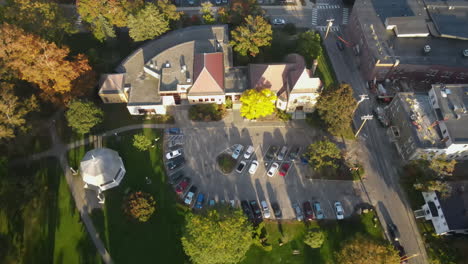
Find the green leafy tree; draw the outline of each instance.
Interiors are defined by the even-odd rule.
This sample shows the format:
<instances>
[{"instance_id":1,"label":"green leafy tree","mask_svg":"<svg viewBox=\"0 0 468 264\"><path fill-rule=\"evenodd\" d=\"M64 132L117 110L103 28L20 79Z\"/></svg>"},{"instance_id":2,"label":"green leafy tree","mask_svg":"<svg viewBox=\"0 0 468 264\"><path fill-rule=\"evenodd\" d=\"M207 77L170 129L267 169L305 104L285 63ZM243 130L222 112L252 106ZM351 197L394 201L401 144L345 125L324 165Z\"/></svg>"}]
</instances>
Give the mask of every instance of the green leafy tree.
<instances>
[{"instance_id":1,"label":"green leafy tree","mask_svg":"<svg viewBox=\"0 0 468 264\"><path fill-rule=\"evenodd\" d=\"M157 6L153 4L149 3L135 15L130 15L128 19L129 34L131 38L135 41L143 41L148 39L152 39L168 31L169 29L169 23L160 12Z\"/></svg>"},{"instance_id":2,"label":"green leafy tree","mask_svg":"<svg viewBox=\"0 0 468 264\"><path fill-rule=\"evenodd\" d=\"M0 82L0 139L7 139L14 138L17 130L25 131L27 127L26 126L26 116L31 112L38 108L37 99L33 96L26 99L21 99L14 94L13 89L13 85L8 83Z\"/></svg>"},{"instance_id":3,"label":"green leafy tree","mask_svg":"<svg viewBox=\"0 0 468 264\"><path fill-rule=\"evenodd\" d=\"M360 235L355 238L349 241L345 242L343 248L336 254L337 264L355 264L357 263L362 264L384 264L400 264L400 258L397 251L390 245L382 243L375 241L370 238Z\"/></svg>"},{"instance_id":4,"label":"green leafy tree","mask_svg":"<svg viewBox=\"0 0 468 264\"><path fill-rule=\"evenodd\" d=\"M151 139L146 136L142 133L138 134L135 134L133 138L133 146L139 150L142 151L146 151L150 149L152 145L152 143Z\"/></svg>"},{"instance_id":5,"label":"green leafy tree","mask_svg":"<svg viewBox=\"0 0 468 264\"><path fill-rule=\"evenodd\" d=\"M260 52L260 48L266 46L270 46L272 39L272 27L263 17L259 16L252 16L250 15L245 18L245 22L243 25L239 26L231 32L232 36L231 44L236 52L243 56L249 55L254 57Z\"/></svg>"},{"instance_id":6,"label":"green leafy tree","mask_svg":"<svg viewBox=\"0 0 468 264\"><path fill-rule=\"evenodd\" d=\"M339 149L336 144L328 140L322 140L314 143L309 146L306 155L308 158L311 165L317 170L324 167L328 167L337 168L337 160L341 159L341 153Z\"/></svg>"},{"instance_id":7,"label":"green leafy tree","mask_svg":"<svg viewBox=\"0 0 468 264\"><path fill-rule=\"evenodd\" d=\"M104 114L102 110L95 105L94 103L86 101L76 100L72 100L68 106L68 109L65 114L68 124L73 130L80 134L84 134L89 132L91 128L95 126L101 122Z\"/></svg>"},{"instance_id":8,"label":"green leafy tree","mask_svg":"<svg viewBox=\"0 0 468 264\"><path fill-rule=\"evenodd\" d=\"M323 244L325 240L325 234L322 230L318 229L312 229L308 230L304 238L304 243L308 245L312 248L320 248Z\"/></svg>"},{"instance_id":9,"label":"green leafy tree","mask_svg":"<svg viewBox=\"0 0 468 264\"><path fill-rule=\"evenodd\" d=\"M249 89L243 93L240 99L242 105L240 111L242 116L248 119L255 119L273 114L275 110L275 102L277 99L276 95L271 90L267 89Z\"/></svg>"},{"instance_id":10,"label":"green leafy tree","mask_svg":"<svg viewBox=\"0 0 468 264\"><path fill-rule=\"evenodd\" d=\"M353 96L353 90L349 84L341 84L338 88L326 90L320 97L317 103L316 108L321 119L325 122L327 129L331 134L339 136L345 133L349 129L357 103Z\"/></svg>"},{"instance_id":11,"label":"green leafy tree","mask_svg":"<svg viewBox=\"0 0 468 264\"><path fill-rule=\"evenodd\" d=\"M168 21L176 21L180 19L183 13L176 10L178 8L168 0L159 0L155 2L155 3L164 19Z\"/></svg>"},{"instance_id":12,"label":"green leafy tree","mask_svg":"<svg viewBox=\"0 0 468 264\"><path fill-rule=\"evenodd\" d=\"M187 217L187 223L183 232L182 243L185 252L195 264L221 264L238 263L243 259L253 242L251 225L247 219L241 211L222 207L215 210L208 211L203 214L189 214Z\"/></svg>"},{"instance_id":13,"label":"green leafy tree","mask_svg":"<svg viewBox=\"0 0 468 264\"><path fill-rule=\"evenodd\" d=\"M207 1L201 4L201 8L200 13L201 13L204 24L213 24L215 21L214 14L213 5L211 2Z\"/></svg>"},{"instance_id":14,"label":"green leafy tree","mask_svg":"<svg viewBox=\"0 0 468 264\"><path fill-rule=\"evenodd\" d=\"M139 191L130 194L125 198L124 203L124 212L132 218L141 222L147 222L153 214L155 210L156 203L154 199L150 194Z\"/></svg>"},{"instance_id":15,"label":"green leafy tree","mask_svg":"<svg viewBox=\"0 0 468 264\"><path fill-rule=\"evenodd\" d=\"M297 49L298 53L302 55L306 60L307 61L311 61L319 56L322 52L321 39L319 34L312 31L308 31L300 34L299 36Z\"/></svg>"},{"instance_id":16,"label":"green leafy tree","mask_svg":"<svg viewBox=\"0 0 468 264\"><path fill-rule=\"evenodd\" d=\"M50 41L60 42L65 34L69 34L76 33L76 29L73 24L75 17L68 15L66 17L63 11L55 1L45 0L8 0L3 8L3 17L4 21L22 28L27 31L40 36Z\"/></svg>"}]
</instances>

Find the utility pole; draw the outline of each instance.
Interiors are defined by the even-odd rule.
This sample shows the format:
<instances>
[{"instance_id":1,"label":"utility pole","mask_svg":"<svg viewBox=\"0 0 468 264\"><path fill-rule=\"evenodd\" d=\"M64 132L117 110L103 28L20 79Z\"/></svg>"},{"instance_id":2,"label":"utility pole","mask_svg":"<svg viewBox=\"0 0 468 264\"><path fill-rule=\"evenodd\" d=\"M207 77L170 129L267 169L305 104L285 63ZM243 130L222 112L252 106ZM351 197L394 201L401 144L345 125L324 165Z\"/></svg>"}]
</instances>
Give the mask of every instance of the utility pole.
<instances>
[{"instance_id":1,"label":"utility pole","mask_svg":"<svg viewBox=\"0 0 468 264\"><path fill-rule=\"evenodd\" d=\"M333 24L334 20L335 19L329 19L327 20L328 24L327 22L327 27L325 37L324 39L326 39L328 35L329 31Z\"/></svg>"},{"instance_id":2,"label":"utility pole","mask_svg":"<svg viewBox=\"0 0 468 264\"><path fill-rule=\"evenodd\" d=\"M358 130L355 135L355 139L356 138L365 124L367 120L371 120L373 119L373 115L363 115L365 116L361 116L361 120L363 120L363 122Z\"/></svg>"},{"instance_id":3,"label":"utility pole","mask_svg":"<svg viewBox=\"0 0 468 264\"><path fill-rule=\"evenodd\" d=\"M366 94L362 94L358 96L361 98L359 99L361 100L357 101L357 104L353 112L353 116L358 107L360 103L361 103L365 100L368 100L369 98L370 97Z\"/></svg>"}]
</instances>

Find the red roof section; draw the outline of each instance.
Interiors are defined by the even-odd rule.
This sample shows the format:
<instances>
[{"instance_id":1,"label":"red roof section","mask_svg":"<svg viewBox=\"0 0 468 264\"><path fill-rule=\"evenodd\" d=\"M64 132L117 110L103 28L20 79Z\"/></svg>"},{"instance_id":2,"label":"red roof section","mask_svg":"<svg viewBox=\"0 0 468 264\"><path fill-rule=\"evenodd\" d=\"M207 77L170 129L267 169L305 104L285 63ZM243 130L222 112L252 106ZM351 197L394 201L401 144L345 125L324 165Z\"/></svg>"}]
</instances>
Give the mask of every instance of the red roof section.
<instances>
[{"instance_id":1,"label":"red roof section","mask_svg":"<svg viewBox=\"0 0 468 264\"><path fill-rule=\"evenodd\" d=\"M218 92L216 91L223 92L224 90L224 72L223 53L219 52L211 53L195 54L194 59L194 65L193 69L194 83L192 87L188 93Z\"/></svg>"}]
</instances>

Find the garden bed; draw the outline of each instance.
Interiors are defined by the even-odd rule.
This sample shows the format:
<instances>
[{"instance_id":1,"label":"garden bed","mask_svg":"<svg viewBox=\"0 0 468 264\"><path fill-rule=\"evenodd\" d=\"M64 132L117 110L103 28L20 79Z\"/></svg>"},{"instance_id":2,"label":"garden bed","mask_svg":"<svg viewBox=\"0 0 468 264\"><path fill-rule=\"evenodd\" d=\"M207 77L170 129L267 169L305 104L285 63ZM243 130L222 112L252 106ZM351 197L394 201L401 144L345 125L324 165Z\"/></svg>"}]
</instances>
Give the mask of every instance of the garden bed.
<instances>
[{"instance_id":1,"label":"garden bed","mask_svg":"<svg viewBox=\"0 0 468 264\"><path fill-rule=\"evenodd\" d=\"M217 163L221 171L226 174L230 173L234 170L235 164L236 166L237 161L231 157L232 156L226 153L221 153L217 158Z\"/></svg>"},{"instance_id":2,"label":"garden bed","mask_svg":"<svg viewBox=\"0 0 468 264\"><path fill-rule=\"evenodd\" d=\"M220 105L216 104L201 104L197 105L193 105L189 110L189 119L193 121L219 121L223 119L227 113L225 105L221 104Z\"/></svg>"}]
</instances>

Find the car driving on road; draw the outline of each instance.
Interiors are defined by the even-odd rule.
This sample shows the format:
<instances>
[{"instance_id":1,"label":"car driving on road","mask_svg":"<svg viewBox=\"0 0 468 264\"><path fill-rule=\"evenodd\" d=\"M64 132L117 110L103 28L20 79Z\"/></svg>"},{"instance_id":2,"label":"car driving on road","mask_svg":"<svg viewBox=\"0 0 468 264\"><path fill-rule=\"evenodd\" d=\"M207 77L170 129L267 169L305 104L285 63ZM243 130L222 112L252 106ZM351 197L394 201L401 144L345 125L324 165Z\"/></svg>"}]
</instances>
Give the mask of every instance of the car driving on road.
<instances>
[{"instance_id":1,"label":"car driving on road","mask_svg":"<svg viewBox=\"0 0 468 264\"><path fill-rule=\"evenodd\" d=\"M344 211L341 203L337 201L337 202L334 203L335 210L336 216L337 219L340 220L344 219Z\"/></svg>"},{"instance_id":2,"label":"car driving on road","mask_svg":"<svg viewBox=\"0 0 468 264\"><path fill-rule=\"evenodd\" d=\"M277 170L278 170L279 164L275 162L271 165L271 166L267 173L267 174L269 177L273 177Z\"/></svg>"},{"instance_id":3,"label":"car driving on road","mask_svg":"<svg viewBox=\"0 0 468 264\"><path fill-rule=\"evenodd\" d=\"M232 158L237 159L238 159L238 158L240 155L244 147L242 145L238 144L235 149L232 155Z\"/></svg>"},{"instance_id":4,"label":"car driving on road","mask_svg":"<svg viewBox=\"0 0 468 264\"><path fill-rule=\"evenodd\" d=\"M244 169L246 165L246 162L245 161L241 161L237 167L236 170L236 172L241 173L242 173L242 172Z\"/></svg>"},{"instance_id":5,"label":"car driving on road","mask_svg":"<svg viewBox=\"0 0 468 264\"><path fill-rule=\"evenodd\" d=\"M254 174L255 173L257 169L259 164L258 161L254 160L254 162L253 160L250 166L249 171L250 174Z\"/></svg>"}]
</instances>

